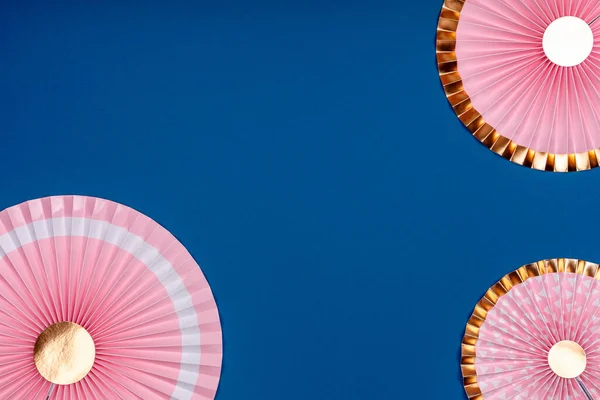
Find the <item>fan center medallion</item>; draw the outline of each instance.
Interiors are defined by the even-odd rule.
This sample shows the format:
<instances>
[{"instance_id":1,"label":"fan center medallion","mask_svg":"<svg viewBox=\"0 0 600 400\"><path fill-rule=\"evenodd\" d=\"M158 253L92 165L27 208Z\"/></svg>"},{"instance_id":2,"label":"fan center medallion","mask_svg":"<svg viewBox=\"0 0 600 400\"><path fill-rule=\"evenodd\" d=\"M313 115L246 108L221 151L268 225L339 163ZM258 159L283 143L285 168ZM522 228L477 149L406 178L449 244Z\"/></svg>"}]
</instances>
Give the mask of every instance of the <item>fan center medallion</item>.
<instances>
[{"instance_id":1,"label":"fan center medallion","mask_svg":"<svg viewBox=\"0 0 600 400\"><path fill-rule=\"evenodd\" d=\"M35 343L34 352L34 362L40 374L47 380L55 384L65 385L74 383L84 378L89 372L94 364L95 354L95 344L89 333L81 326L72 322L61 322L51 325L42 332Z\"/></svg>"},{"instance_id":2,"label":"fan center medallion","mask_svg":"<svg viewBox=\"0 0 600 400\"><path fill-rule=\"evenodd\" d=\"M586 358L586 354L583 348L578 344L572 341L565 340L557 343L551 348L548 354L548 363L553 372L560 377L569 379L576 378L584 372L587 363Z\"/></svg>"},{"instance_id":3,"label":"fan center medallion","mask_svg":"<svg viewBox=\"0 0 600 400\"><path fill-rule=\"evenodd\" d=\"M568 67L576 66L586 60L592 51L594 43L594 36L591 28L585 21L579 18L571 16L566 16L555 20L546 28L542 41L543 49L548 59L559 66Z\"/></svg>"}]
</instances>

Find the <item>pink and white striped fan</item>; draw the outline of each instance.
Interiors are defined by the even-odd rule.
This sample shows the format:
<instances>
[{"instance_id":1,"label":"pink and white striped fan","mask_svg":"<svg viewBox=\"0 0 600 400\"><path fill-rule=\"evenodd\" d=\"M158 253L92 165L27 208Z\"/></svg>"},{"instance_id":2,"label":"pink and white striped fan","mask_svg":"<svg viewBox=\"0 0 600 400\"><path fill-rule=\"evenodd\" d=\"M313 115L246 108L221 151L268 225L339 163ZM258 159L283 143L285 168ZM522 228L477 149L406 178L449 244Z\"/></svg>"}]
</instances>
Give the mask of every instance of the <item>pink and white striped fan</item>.
<instances>
[{"instance_id":1,"label":"pink and white striped fan","mask_svg":"<svg viewBox=\"0 0 600 400\"><path fill-rule=\"evenodd\" d=\"M0 212L0 399L115 399L214 399L219 381L222 357L222 336L218 312L210 287L196 262L177 239L151 219L132 209L110 201L90 197L61 196L33 200ZM90 364L80 377L61 381L68 369L91 354ZM53 337L51 327L59 327L64 322L81 331L71 336ZM86 337L91 337L92 352L83 354ZM60 357L47 352L49 348L58 349ZM50 332L50 339L41 339L43 332ZM38 353L38 346L46 347L46 354ZM53 372L43 372L44 361ZM65 359L59 358L70 351L74 352Z\"/></svg>"},{"instance_id":2,"label":"pink and white striped fan","mask_svg":"<svg viewBox=\"0 0 600 400\"><path fill-rule=\"evenodd\" d=\"M597 19L600 15L600 3L592 0L446 0L439 23L437 52L440 75L449 99L456 113L477 138L497 153L519 164L552 171L573 171L597 167L600 156L600 24Z\"/></svg>"},{"instance_id":3,"label":"pink and white striped fan","mask_svg":"<svg viewBox=\"0 0 600 400\"><path fill-rule=\"evenodd\" d=\"M552 400L583 399L599 399L600 393L600 280L578 273L556 272L529 278L523 283L516 285L500 298L490 311L479 329L474 365L482 398L486 400L503 399Z\"/></svg>"}]
</instances>

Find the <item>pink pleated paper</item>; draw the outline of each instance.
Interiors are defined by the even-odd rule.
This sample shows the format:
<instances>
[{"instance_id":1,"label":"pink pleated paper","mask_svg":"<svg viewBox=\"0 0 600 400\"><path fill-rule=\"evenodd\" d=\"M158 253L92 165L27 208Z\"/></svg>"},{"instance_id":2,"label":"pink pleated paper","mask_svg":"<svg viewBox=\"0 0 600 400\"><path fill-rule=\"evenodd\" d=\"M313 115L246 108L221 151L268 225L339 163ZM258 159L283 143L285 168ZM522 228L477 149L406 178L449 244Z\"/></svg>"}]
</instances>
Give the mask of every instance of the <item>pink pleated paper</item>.
<instances>
[{"instance_id":1,"label":"pink pleated paper","mask_svg":"<svg viewBox=\"0 0 600 400\"><path fill-rule=\"evenodd\" d=\"M600 2L589 0L469 0L464 3L456 36L456 51L459 71L466 91L471 98L474 108L502 135L518 144L539 152L562 154L582 153L600 147L600 22L591 25L595 40L592 54L582 63L573 67L561 67L551 62L544 53L542 41L545 30L556 19L566 16L575 16L589 23L600 14Z\"/></svg>"},{"instance_id":2,"label":"pink pleated paper","mask_svg":"<svg viewBox=\"0 0 600 400\"><path fill-rule=\"evenodd\" d=\"M523 283L514 287L502 297L490 312L481 328L476 346L476 357L475 364L479 386L485 400L515 399L530 400L586 400L585 396L574 379L562 379L552 371L548 364L548 352L554 344L564 340L574 341L584 348L587 358L587 368L580 377L595 399L600 397L600 281L587 276L570 273L551 273L528 279Z\"/></svg>"},{"instance_id":3,"label":"pink pleated paper","mask_svg":"<svg viewBox=\"0 0 600 400\"><path fill-rule=\"evenodd\" d=\"M83 380L71 385L57 386L53 392L52 399L92 400L131 399L214 399L220 375L222 355L222 339L218 311L209 286L196 262L177 239L154 221L130 208L106 200L76 196L61 196L30 201L0 212L0 399L44 399L51 385L38 373L33 360L33 347L38 336L47 326L60 321L72 321L86 328L97 346L94 367Z\"/></svg>"}]
</instances>

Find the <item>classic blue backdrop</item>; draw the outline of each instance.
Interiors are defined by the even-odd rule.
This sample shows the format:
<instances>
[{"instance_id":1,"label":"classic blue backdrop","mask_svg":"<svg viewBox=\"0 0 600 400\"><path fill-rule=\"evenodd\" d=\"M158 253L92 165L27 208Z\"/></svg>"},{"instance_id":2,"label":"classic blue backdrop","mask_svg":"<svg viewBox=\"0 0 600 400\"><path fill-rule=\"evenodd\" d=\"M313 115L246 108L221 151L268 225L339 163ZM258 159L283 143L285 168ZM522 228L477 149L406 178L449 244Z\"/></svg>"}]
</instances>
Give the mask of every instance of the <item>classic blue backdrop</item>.
<instances>
[{"instance_id":1,"label":"classic blue backdrop","mask_svg":"<svg viewBox=\"0 0 600 400\"><path fill-rule=\"evenodd\" d=\"M218 400L393 399L464 399L459 370L459 346L467 318L483 292L505 273L533 260L564 256L600 261L597 233L600 221L597 209L600 170L569 175L544 173L513 165L480 146L454 117L440 86L435 65L434 40L441 0L401 1L362 0L262 1L56 1L4 0L0 7L0 172L0 209L28 199L57 194L84 194L107 198L132 206L157 220L181 239L202 266L216 296L224 327L225 360Z\"/></svg>"}]
</instances>

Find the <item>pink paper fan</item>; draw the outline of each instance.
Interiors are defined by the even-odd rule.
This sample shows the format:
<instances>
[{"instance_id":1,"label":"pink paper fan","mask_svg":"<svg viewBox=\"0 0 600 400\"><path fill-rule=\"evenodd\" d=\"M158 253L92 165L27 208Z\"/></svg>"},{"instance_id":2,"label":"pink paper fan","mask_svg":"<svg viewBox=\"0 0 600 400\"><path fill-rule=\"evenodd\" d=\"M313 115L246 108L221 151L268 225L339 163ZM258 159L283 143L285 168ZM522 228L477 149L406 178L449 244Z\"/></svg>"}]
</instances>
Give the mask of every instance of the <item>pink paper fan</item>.
<instances>
[{"instance_id":1,"label":"pink paper fan","mask_svg":"<svg viewBox=\"0 0 600 400\"><path fill-rule=\"evenodd\" d=\"M460 118L478 138L496 152L520 164L559 171L587 169L597 166L600 146L600 22L595 21L600 14L600 2L584 0L446 0L438 29L438 59L441 77L450 101Z\"/></svg>"},{"instance_id":2,"label":"pink paper fan","mask_svg":"<svg viewBox=\"0 0 600 400\"><path fill-rule=\"evenodd\" d=\"M524 282L515 286L502 296L488 313L479 330L475 351L475 367L477 379L482 398L486 400L508 399L547 400L588 399L582 387L587 389L592 398L600 398L600 354L598 350L600 342L600 282L592 277L577 273L557 272L529 278ZM565 345L573 350L578 358L574 361L557 354L564 350ZM560 369L570 368L571 362L576 370L571 376Z\"/></svg>"},{"instance_id":3,"label":"pink paper fan","mask_svg":"<svg viewBox=\"0 0 600 400\"><path fill-rule=\"evenodd\" d=\"M214 399L219 381L222 357L222 337L218 311L209 286L197 264L178 240L154 221L130 208L108 201L90 197L64 196L35 200L1 211L0 217L0 399L43 399L50 392L50 399ZM44 378L34 356L35 343L46 328L65 321L77 324L91 336L95 350L95 358L87 376L71 384L52 383ZM55 367L69 368L66 364Z\"/></svg>"}]
</instances>

